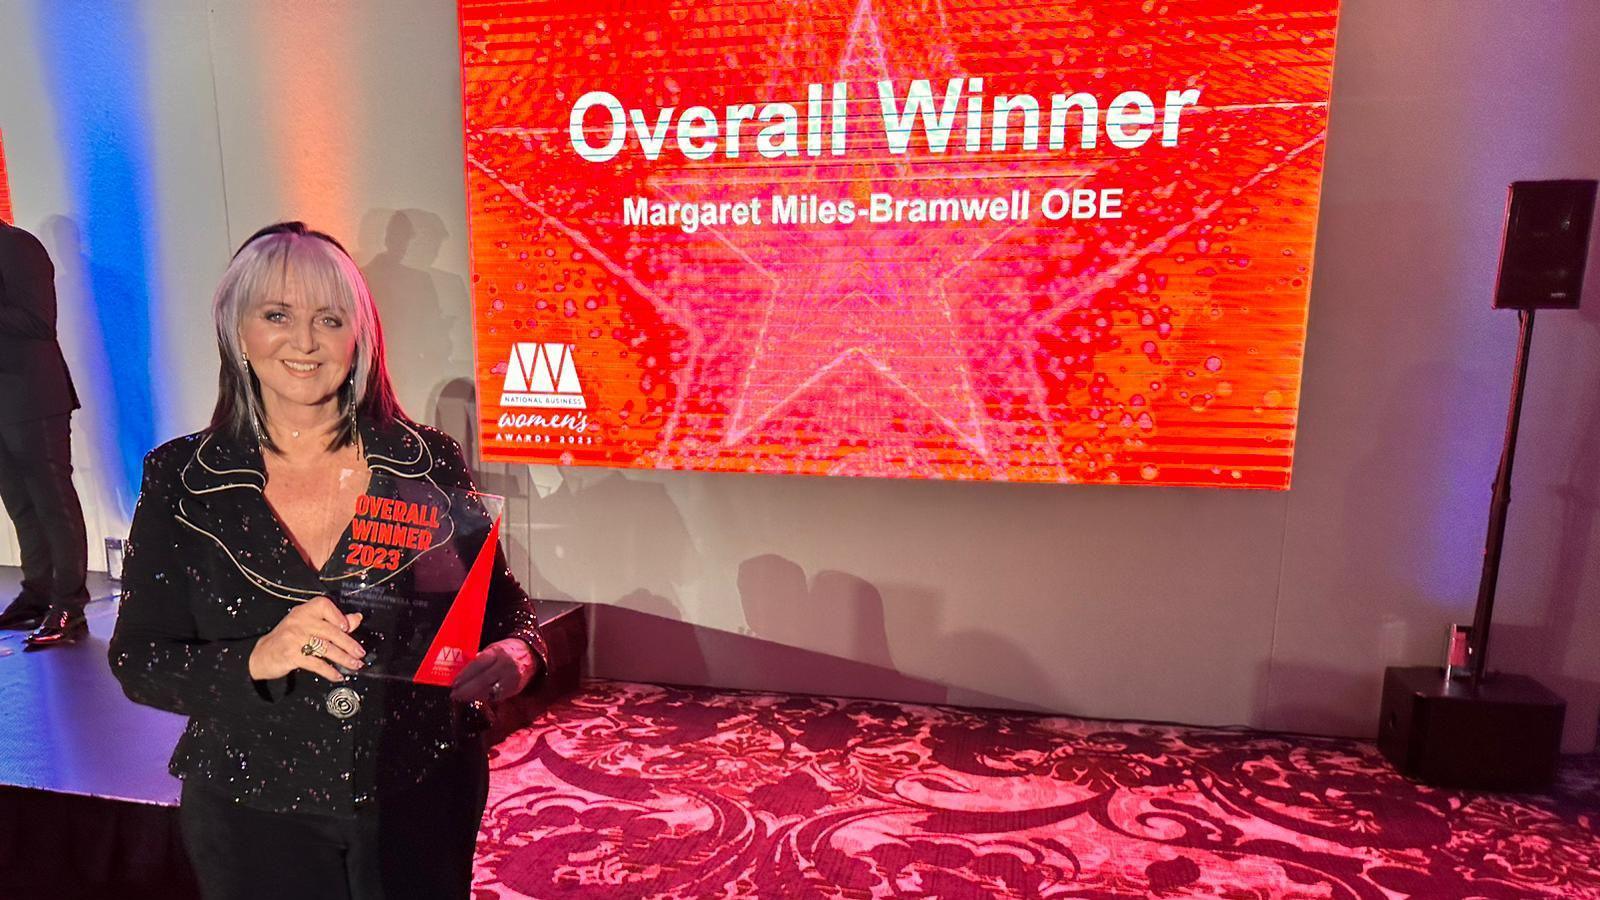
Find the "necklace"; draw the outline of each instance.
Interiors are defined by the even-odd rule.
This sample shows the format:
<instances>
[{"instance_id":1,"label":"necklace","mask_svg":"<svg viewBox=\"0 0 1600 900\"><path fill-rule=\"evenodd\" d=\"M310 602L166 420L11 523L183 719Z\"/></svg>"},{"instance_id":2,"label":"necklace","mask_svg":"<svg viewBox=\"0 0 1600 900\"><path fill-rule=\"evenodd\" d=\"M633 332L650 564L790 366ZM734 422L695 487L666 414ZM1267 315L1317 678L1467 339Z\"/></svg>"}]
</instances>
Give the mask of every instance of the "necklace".
<instances>
[{"instance_id":1,"label":"necklace","mask_svg":"<svg viewBox=\"0 0 1600 900\"><path fill-rule=\"evenodd\" d=\"M318 454L314 460L296 464L287 464L278 456L268 460L268 499L289 537L309 565L318 568L332 558L344 529L343 502L350 487L350 479L361 472L361 458L357 448L352 447L330 454Z\"/></svg>"}]
</instances>

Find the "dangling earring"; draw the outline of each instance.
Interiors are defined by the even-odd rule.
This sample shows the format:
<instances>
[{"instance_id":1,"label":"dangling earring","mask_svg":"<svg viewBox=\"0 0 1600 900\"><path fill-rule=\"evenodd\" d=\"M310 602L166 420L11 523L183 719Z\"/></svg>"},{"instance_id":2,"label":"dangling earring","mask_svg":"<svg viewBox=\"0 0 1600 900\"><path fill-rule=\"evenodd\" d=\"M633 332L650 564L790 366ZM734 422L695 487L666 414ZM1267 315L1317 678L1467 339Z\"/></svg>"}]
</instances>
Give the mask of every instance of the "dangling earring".
<instances>
[{"instance_id":1,"label":"dangling earring","mask_svg":"<svg viewBox=\"0 0 1600 900\"><path fill-rule=\"evenodd\" d=\"M244 372L244 388L246 395L245 403L249 416L252 430L258 442L262 442L263 437L254 402L254 392L250 382L250 367L248 355L241 353Z\"/></svg>"},{"instance_id":2,"label":"dangling earring","mask_svg":"<svg viewBox=\"0 0 1600 900\"><path fill-rule=\"evenodd\" d=\"M352 372L347 382L349 389L348 416L351 435L351 443L355 445L359 454L360 444L360 437L357 424L356 395L354 384L354 373Z\"/></svg>"}]
</instances>

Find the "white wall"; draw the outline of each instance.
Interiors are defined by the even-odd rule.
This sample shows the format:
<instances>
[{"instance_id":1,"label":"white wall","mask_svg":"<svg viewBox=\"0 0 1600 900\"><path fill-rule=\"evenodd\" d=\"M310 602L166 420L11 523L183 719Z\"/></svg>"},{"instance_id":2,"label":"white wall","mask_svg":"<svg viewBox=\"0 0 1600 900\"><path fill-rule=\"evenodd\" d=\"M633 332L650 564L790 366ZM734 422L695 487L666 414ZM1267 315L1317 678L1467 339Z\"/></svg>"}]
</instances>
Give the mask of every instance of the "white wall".
<instances>
[{"instance_id":1,"label":"white wall","mask_svg":"<svg viewBox=\"0 0 1600 900\"><path fill-rule=\"evenodd\" d=\"M512 496L514 560L538 593L608 604L598 619L594 666L603 673L678 681L823 690L1129 717L1371 734L1383 666L1436 661L1447 622L1470 620L1511 372L1516 316L1488 309L1506 184L1510 179L1600 176L1600 5L1587 0L1346 0L1342 23L1294 484L1290 493L893 482L485 466L487 487ZM126 38L142 49L153 161L159 433L177 434L203 425L215 381L205 306L230 248L261 223L299 216L344 237L369 271L390 328L402 396L414 413L464 436L470 417L466 244L454 4L440 0L367 2L145 0ZM1583 312L1544 314L1536 336L1492 654L1493 665L1538 676L1569 699L1567 749L1593 746L1600 685L1600 265L1595 263ZM62 156L55 70L38 47L41 21L72 5L43 0L0 0L0 113L19 223L37 230L79 216ZM100 448L87 436L76 447L93 544L124 527ZM62 324L75 372L103 368L82 282L66 279ZM0 534L0 562L15 562L14 537Z\"/></svg>"}]
</instances>

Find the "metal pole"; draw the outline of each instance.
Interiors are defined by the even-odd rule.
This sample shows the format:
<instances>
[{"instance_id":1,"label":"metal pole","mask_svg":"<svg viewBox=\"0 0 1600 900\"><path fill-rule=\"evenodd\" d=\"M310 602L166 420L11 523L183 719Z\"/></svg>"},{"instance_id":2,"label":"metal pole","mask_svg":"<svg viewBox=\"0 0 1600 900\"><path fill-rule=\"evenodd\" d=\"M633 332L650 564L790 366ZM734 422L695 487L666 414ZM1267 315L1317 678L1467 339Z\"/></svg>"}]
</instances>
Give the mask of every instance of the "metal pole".
<instances>
[{"instance_id":1,"label":"metal pole","mask_svg":"<svg viewBox=\"0 0 1600 900\"><path fill-rule=\"evenodd\" d=\"M1471 685L1476 689L1485 676L1491 621L1511 493L1512 472L1534 321L1534 309L1519 311L1520 326L1510 410L1504 446L1494 486L1480 585L1471 632Z\"/></svg>"}]
</instances>

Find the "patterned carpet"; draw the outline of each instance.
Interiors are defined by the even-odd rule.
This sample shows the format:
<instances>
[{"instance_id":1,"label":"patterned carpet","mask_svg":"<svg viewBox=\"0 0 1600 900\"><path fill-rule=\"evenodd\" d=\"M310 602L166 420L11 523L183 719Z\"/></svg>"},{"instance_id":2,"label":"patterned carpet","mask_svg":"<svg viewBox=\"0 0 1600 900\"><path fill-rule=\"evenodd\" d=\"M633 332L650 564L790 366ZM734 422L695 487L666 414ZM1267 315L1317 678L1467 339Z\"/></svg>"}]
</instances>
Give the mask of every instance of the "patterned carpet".
<instances>
[{"instance_id":1,"label":"patterned carpet","mask_svg":"<svg viewBox=\"0 0 1600 900\"><path fill-rule=\"evenodd\" d=\"M1476 794L1419 787L1394 774L1372 744L1349 740L1014 715L872 701L690 689L597 680L500 745L480 845L474 898L714 897L1123 898L1163 897L1290 898L1600 898L1600 765L1591 758L1568 764L1551 796Z\"/></svg>"}]
</instances>

